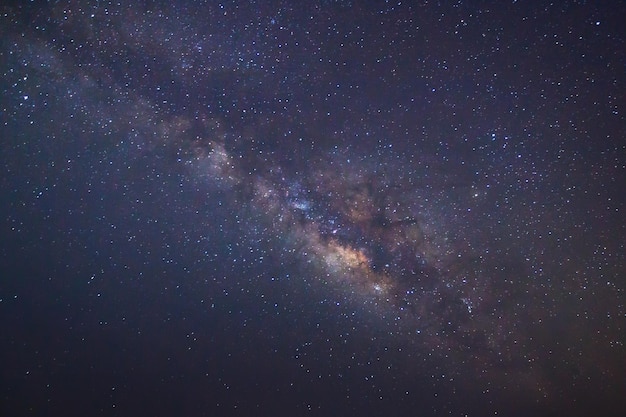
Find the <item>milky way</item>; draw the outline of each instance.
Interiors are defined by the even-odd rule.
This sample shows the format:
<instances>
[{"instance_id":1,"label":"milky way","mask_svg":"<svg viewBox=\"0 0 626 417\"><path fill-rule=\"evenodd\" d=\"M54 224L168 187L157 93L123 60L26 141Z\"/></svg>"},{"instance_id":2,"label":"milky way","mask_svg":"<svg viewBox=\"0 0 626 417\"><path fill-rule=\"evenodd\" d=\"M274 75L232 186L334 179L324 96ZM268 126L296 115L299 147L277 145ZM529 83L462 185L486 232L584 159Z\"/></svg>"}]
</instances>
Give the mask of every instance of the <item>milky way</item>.
<instances>
[{"instance_id":1,"label":"milky way","mask_svg":"<svg viewBox=\"0 0 626 417\"><path fill-rule=\"evenodd\" d=\"M2 267L12 279L0 285L0 322L9 330L0 343L7 368L0 401L11 416L34 410L60 413L72 399L83 398L70 414L91 415L116 409L131 415L154 399L151 411L200 415L251 415L320 413L324 415L443 415L589 415L590 410L617 415L625 384L624 320L625 231L624 62L624 32L614 7L577 4L538 6L519 3L486 5L331 1L275 4L179 2L120 5L78 1L36 6L3 6L1 24L2 203Z\"/></svg>"}]
</instances>

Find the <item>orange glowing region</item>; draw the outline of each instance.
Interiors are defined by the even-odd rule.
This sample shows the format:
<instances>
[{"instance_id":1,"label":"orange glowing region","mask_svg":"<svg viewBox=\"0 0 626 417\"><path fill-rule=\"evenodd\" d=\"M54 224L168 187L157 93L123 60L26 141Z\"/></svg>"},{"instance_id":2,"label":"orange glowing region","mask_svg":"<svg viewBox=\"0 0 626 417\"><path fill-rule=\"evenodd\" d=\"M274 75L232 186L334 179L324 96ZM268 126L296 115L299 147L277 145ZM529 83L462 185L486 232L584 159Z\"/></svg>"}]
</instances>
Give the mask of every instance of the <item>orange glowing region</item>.
<instances>
[{"instance_id":1,"label":"orange glowing region","mask_svg":"<svg viewBox=\"0 0 626 417\"><path fill-rule=\"evenodd\" d=\"M369 260L362 250L357 250L350 247L341 245L334 241L330 241L327 246L324 258L328 266L337 271L343 269L353 270L360 269L367 269L369 264Z\"/></svg>"}]
</instances>

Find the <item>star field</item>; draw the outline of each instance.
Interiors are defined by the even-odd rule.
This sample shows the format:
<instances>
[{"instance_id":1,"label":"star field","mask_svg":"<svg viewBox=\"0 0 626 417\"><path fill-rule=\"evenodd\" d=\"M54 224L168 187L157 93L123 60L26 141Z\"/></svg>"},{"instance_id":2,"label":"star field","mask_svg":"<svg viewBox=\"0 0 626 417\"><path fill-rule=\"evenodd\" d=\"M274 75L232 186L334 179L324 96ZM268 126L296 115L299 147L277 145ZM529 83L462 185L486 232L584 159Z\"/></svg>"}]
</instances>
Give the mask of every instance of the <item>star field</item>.
<instances>
[{"instance_id":1,"label":"star field","mask_svg":"<svg viewBox=\"0 0 626 417\"><path fill-rule=\"evenodd\" d=\"M0 407L2 415L314 415L623 415L626 384L625 213L626 157L624 5L604 3L453 2L140 2L61 1L48 4L2 5L0 27L1 230L0 337L1 372Z\"/></svg>"}]
</instances>

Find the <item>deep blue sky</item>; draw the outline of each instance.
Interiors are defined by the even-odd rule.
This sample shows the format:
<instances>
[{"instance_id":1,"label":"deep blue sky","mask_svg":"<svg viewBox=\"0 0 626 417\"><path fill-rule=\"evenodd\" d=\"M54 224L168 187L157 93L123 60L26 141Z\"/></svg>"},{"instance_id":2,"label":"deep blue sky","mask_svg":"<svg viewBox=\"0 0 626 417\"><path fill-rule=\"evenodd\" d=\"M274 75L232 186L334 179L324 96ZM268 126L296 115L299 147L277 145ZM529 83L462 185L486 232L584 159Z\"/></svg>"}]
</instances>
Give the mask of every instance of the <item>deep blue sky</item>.
<instances>
[{"instance_id":1,"label":"deep blue sky","mask_svg":"<svg viewBox=\"0 0 626 417\"><path fill-rule=\"evenodd\" d=\"M4 4L0 19L0 228L0 414L5 415L470 415L623 415L626 386L625 314L626 52L622 2L343 2L145 2L123 6L109 2L63 1L44 5Z\"/></svg>"}]
</instances>

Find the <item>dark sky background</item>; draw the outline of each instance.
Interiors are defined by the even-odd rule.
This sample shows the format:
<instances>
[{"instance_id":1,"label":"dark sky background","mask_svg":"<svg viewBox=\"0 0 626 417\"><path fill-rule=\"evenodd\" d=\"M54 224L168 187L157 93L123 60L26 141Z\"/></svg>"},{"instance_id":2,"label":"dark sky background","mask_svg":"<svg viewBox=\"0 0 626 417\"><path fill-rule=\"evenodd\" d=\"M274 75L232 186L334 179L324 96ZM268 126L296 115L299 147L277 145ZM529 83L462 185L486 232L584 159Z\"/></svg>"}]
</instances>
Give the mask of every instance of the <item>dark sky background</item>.
<instances>
[{"instance_id":1,"label":"dark sky background","mask_svg":"<svg viewBox=\"0 0 626 417\"><path fill-rule=\"evenodd\" d=\"M171 415L556 416L626 416L626 221L626 3L586 1L409 2L404 1L173 2L2 2L0 21L0 412L1 416Z\"/></svg>"}]
</instances>

